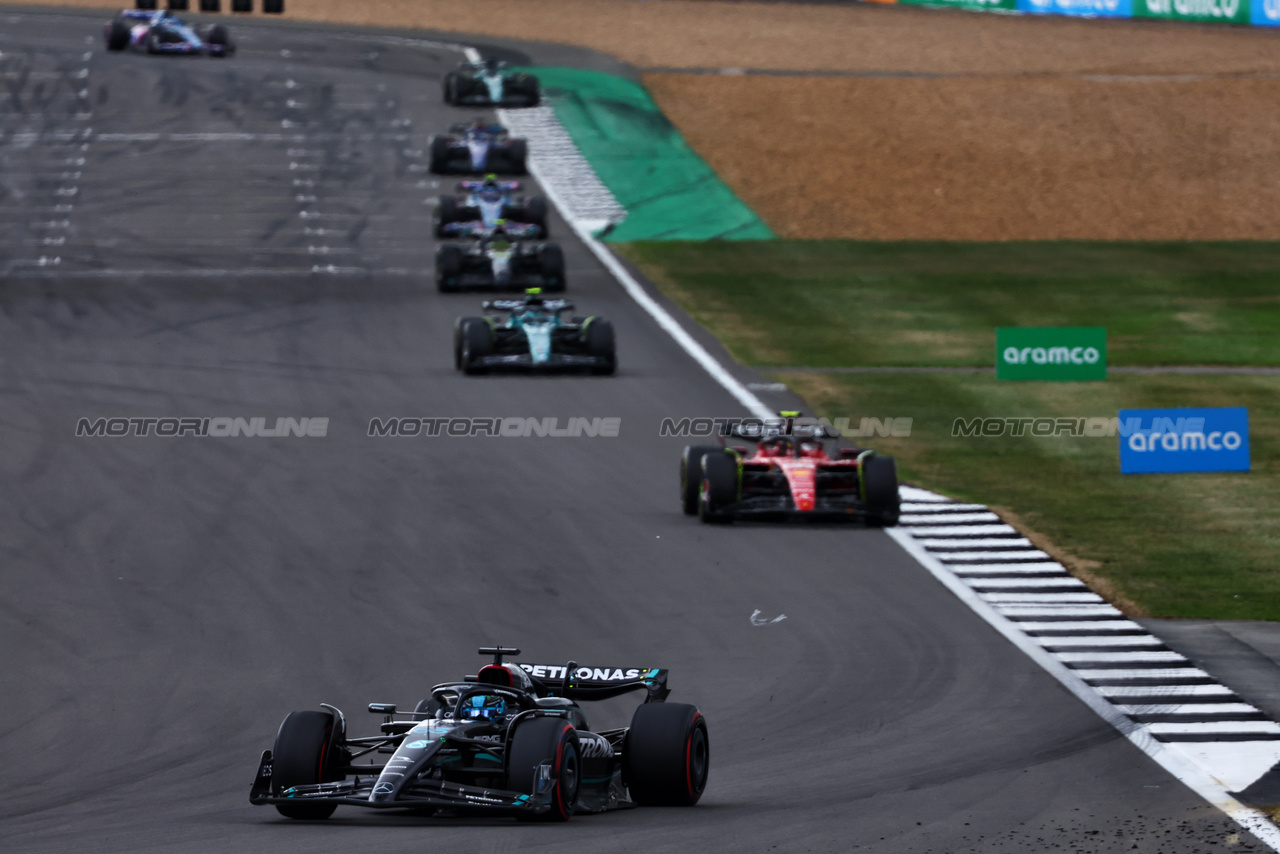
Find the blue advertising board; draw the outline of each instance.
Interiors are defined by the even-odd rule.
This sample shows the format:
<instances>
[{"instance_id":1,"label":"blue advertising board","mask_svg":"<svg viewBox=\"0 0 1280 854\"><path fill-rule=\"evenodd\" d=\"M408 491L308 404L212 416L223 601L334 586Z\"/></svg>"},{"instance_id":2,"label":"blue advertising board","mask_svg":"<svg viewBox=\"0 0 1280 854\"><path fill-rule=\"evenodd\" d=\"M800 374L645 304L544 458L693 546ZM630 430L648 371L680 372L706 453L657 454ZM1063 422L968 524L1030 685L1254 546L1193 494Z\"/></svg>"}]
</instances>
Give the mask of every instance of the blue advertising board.
<instances>
[{"instance_id":1,"label":"blue advertising board","mask_svg":"<svg viewBox=\"0 0 1280 854\"><path fill-rule=\"evenodd\" d=\"M1120 432L1120 465L1122 474L1146 473L1250 471L1248 416L1246 407L1220 408L1132 409L1119 411L1120 423L1129 427Z\"/></svg>"},{"instance_id":2,"label":"blue advertising board","mask_svg":"<svg viewBox=\"0 0 1280 854\"><path fill-rule=\"evenodd\" d=\"M1130 17L1132 13L1132 0L1017 0L1017 9L1023 13L1065 15L1095 17Z\"/></svg>"},{"instance_id":3,"label":"blue advertising board","mask_svg":"<svg viewBox=\"0 0 1280 854\"><path fill-rule=\"evenodd\" d=\"M1280 26L1280 0L1251 0L1250 7L1250 22L1257 26Z\"/></svg>"}]
</instances>

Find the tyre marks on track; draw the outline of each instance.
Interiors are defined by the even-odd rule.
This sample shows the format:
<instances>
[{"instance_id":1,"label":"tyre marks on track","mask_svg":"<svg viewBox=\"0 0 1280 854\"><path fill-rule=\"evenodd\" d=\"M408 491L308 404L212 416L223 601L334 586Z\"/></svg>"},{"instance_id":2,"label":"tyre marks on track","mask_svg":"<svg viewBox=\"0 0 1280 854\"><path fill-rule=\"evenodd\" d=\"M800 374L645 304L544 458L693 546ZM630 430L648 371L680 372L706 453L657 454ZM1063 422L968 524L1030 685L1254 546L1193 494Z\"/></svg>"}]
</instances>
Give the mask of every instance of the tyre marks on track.
<instances>
[{"instance_id":1,"label":"tyre marks on track","mask_svg":"<svg viewBox=\"0 0 1280 854\"><path fill-rule=\"evenodd\" d=\"M93 133L91 123L94 116L90 76L93 40L87 37L84 51L77 56L21 48L0 40L0 276L20 270L59 269L73 254L74 220Z\"/></svg>"},{"instance_id":2,"label":"tyre marks on track","mask_svg":"<svg viewBox=\"0 0 1280 854\"><path fill-rule=\"evenodd\" d=\"M964 584L1024 636L1066 668L1070 674L1125 719L1131 739L1145 735L1169 749L1176 750L1231 791L1242 792L1280 762L1280 725L1111 605L986 507L953 501L926 491L903 487L901 530L945 571Z\"/></svg>"}]
</instances>

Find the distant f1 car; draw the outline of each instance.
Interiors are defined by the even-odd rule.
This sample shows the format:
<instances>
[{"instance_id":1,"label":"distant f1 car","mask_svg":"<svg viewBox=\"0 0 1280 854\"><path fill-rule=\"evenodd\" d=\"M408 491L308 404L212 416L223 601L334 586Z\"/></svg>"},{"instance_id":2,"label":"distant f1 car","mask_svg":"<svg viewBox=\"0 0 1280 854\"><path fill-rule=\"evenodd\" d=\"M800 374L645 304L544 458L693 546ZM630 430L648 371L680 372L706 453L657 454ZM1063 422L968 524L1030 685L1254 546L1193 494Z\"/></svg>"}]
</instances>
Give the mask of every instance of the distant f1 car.
<instances>
[{"instance_id":1,"label":"distant f1 car","mask_svg":"<svg viewBox=\"0 0 1280 854\"><path fill-rule=\"evenodd\" d=\"M493 59L483 61L460 63L457 69L446 73L443 79L443 93L446 104L458 106L531 107L540 104L540 86L538 78L525 72L511 72L506 63Z\"/></svg>"},{"instance_id":2,"label":"distant f1 car","mask_svg":"<svg viewBox=\"0 0 1280 854\"><path fill-rule=\"evenodd\" d=\"M458 197L447 195L440 196L435 211L435 227L437 237L446 237L449 233L447 226L453 223L476 223L487 228L494 228L499 221L527 223L538 227L536 237L547 237L547 200L541 196L521 197L516 195L521 189L521 182L516 180L498 181L494 175L487 175L484 180L459 181L458 190L465 195Z\"/></svg>"},{"instance_id":3,"label":"distant f1 car","mask_svg":"<svg viewBox=\"0 0 1280 854\"><path fill-rule=\"evenodd\" d=\"M214 57L228 57L234 53L235 47L230 38L226 27L221 24L212 24L198 29L188 24L168 11L143 11L124 9L106 26L104 32L107 49L111 51L131 50L153 54L206 55Z\"/></svg>"},{"instance_id":4,"label":"distant f1 car","mask_svg":"<svg viewBox=\"0 0 1280 854\"><path fill-rule=\"evenodd\" d=\"M471 244L446 243L438 246L436 253L436 277L439 290L446 292L472 288L520 289L537 287L549 292L563 291L565 287L565 266L563 252L557 244L531 240L539 230L538 226L526 223L509 223L499 220L491 230L478 223L454 223L442 226L446 236L475 238Z\"/></svg>"},{"instance_id":5,"label":"distant f1 car","mask_svg":"<svg viewBox=\"0 0 1280 854\"><path fill-rule=\"evenodd\" d=\"M448 133L432 137L430 144L430 170L437 174L476 173L527 174L527 140L510 138L506 128L480 120L467 124L451 125Z\"/></svg>"},{"instance_id":6,"label":"distant f1 car","mask_svg":"<svg viewBox=\"0 0 1280 854\"><path fill-rule=\"evenodd\" d=\"M469 374L483 373L493 369L536 370L583 370L602 375L614 374L617 364L614 328L610 322L597 317L574 317L566 321L560 315L573 308L572 303L559 299L543 299L537 289L522 299L485 301L482 308L492 312L505 312L506 317L490 314L483 317L463 317L456 320L454 342L455 367Z\"/></svg>"},{"instance_id":7,"label":"distant f1 car","mask_svg":"<svg viewBox=\"0 0 1280 854\"><path fill-rule=\"evenodd\" d=\"M860 520L873 527L897 525L901 506L894 458L877 455L874 451L851 448L838 449L835 456L829 455L823 440L829 437L822 425L797 426L798 412L782 412L779 423L751 424L733 430L731 435L755 440L755 449L744 446L685 446L679 471L683 513L699 516L705 523L728 523L745 518Z\"/></svg>"},{"instance_id":8,"label":"distant f1 car","mask_svg":"<svg viewBox=\"0 0 1280 854\"><path fill-rule=\"evenodd\" d=\"M379 735L349 737L345 715L333 705L321 704L322 711L294 711L283 719L271 750L264 751L249 795L252 805L271 805L289 819L325 820L341 805L432 814L505 814L524 819L565 822L576 813L596 813L642 805L694 806L703 794L709 771L709 743L706 719L694 705L667 703L666 669L508 663L503 658L520 653L519 649L481 648L480 653L494 658L473 677L435 685L411 714L398 713L395 704L369 704L368 711L383 717ZM618 697L630 692L644 693L628 728L591 730L581 703Z\"/></svg>"}]
</instances>

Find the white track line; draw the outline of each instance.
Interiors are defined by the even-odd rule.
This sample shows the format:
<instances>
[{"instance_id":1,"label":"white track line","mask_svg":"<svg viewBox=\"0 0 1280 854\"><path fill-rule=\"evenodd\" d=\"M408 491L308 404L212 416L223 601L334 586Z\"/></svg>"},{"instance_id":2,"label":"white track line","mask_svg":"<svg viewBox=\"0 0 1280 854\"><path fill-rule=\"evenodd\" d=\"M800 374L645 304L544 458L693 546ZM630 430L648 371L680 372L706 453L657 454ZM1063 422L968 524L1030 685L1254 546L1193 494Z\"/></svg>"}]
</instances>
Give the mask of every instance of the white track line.
<instances>
[{"instance_id":1,"label":"white track line","mask_svg":"<svg viewBox=\"0 0 1280 854\"><path fill-rule=\"evenodd\" d=\"M1227 787L1184 754L1157 740L1149 731L1153 725L1138 725L1104 697L1104 692L1087 685L1081 671L1072 671L988 603L903 530L887 528L886 533L896 541L942 584L1058 681L1081 701L1188 787L1228 815L1274 851L1280 852L1280 830L1260 811L1244 805L1231 796ZM1093 671L1105 678L1116 678L1117 671ZM1134 671L1147 674L1153 671Z\"/></svg>"}]
</instances>

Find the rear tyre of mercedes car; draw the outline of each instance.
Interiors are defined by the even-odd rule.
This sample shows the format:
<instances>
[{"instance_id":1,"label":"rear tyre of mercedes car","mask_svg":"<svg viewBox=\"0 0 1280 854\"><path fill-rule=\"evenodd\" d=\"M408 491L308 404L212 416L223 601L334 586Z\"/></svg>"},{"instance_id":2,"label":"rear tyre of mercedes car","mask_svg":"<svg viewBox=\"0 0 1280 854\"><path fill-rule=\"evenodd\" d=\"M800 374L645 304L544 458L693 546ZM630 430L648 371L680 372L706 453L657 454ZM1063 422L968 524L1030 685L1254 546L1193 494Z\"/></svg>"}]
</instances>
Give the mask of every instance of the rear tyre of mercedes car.
<instances>
[{"instance_id":1,"label":"rear tyre of mercedes car","mask_svg":"<svg viewBox=\"0 0 1280 854\"><path fill-rule=\"evenodd\" d=\"M595 318L588 323L585 332L584 350L587 354L597 359L597 363L591 367L591 373L598 375L612 375L616 370L616 337L614 327L609 321Z\"/></svg>"},{"instance_id":2,"label":"rear tyre of mercedes car","mask_svg":"<svg viewBox=\"0 0 1280 854\"><path fill-rule=\"evenodd\" d=\"M571 723L564 717L537 717L519 724L511 736L507 754L508 769L506 786L508 790L534 795L538 770L543 763L551 763L554 784L550 812L541 814L517 813L519 819L550 821L567 821L574 813L581 777L581 753L577 734Z\"/></svg>"},{"instance_id":3,"label":"rear tyre of mercedes car","mask_svg":"<svg viewBox=\"0 0 1280 854\"><path fill-rule=\"evenodd\" d=\"M123 51L129 46L131 32L130 28L123 20L115 19L108 26L106 34L106 46L109 51Z\"/></svg>"},{"instance_id":4,"label":"rear tyre of mercedes car","mask_svg":"<svg viewBox=\"0 0 1280 854\"><path fill-rule=\"evenodd\" d=\"M457 358L463 371L470 375L485 373L487 369L478 361L493 351L493 336L491 326L483 319L475 318L460 329L460 350Z\"/></svg>"},{"instance_id":5,"label":"rear tyre of mercedes car","mask_svg":"<svg viewBox=\"0 0 1280 854\"><path fill-rule=\"evenodd\" d=\"M277 735L272 756L272 774L271 791L273 796L281 797L290 787L343 780L343 751L339 743L341 733L335 733L336 718L327 712L309 710L292 712L283 720ZM336 805L300 802L296 804L276 804L279 813L293 819L316 820L328 818L336 809Z\"/></svg>"},{"instance_id":6,"label":"rear tyre of mercedes car","mask_svg":"<svg viewBox=\"0 0 1280 854\"><path fill-rule=\"evenodd\" d=\"M538 256L539 269L544 280L543 289L548 292L562 292L565 288L565 263L562 249L558 245L549 244L539 247Z\"/></svg>"},{"instance_id":7,"label":"rear tyre of mercedes car","mask_svg":"<svg viewBox=\"0 0 1280 854\"><path fill-rule=\"evenodd\" d=\"M449 292L454 290L462 273L463 265L463 256L462 249L457 245L447 244L438 247L436 255L436 277L438 289L442 292Z\"/></svg>"},{"instance_id":8,"label":"rear tyre of mercedes car","mask_svg":"<svg viewBox=\"0 0 1280 854\"><path fill-rule=\"evenodd\" d=\"M709 742L705 718L695 706L686 704L646 703L636 708L624 747L623 777L633 802L646 806L691 806L697 803L705 788L709 771Z\"/></svg>"},{"instance_id":9,"label":"rear tyre of mercedes car","mask_svg":"<svg viewBox=\"0 0 1280 854\"><path fill-rule=\"evenodd\" d=\"M698 515L699 493L701 484L702 458L708 454L723 452L718 446L685 446L682 453L680 467L680 485L682 509L685 515Z\"/></svg>"},{"instance_id":10,"label":"rear tyre of mercedes car","mask_svg":"<svg viewBox=\"0 0 1280 854\"><path fill-rule=\"evenodd\" d=\"M898 523L900 509L899 486L894 458L886 456L872 455L863 459L859 467L861 497L868 510L867 525L874 527L894 526Z\"/></svg>"},{"instance_id":11,"label":"rear tyre of mercedes car","mask_svg":"<svg viewBox=\"0 0 1280 854\"><path fill-rule=\"evenodd\" d=\"M726 451L705 454L702 460L702 473L699 494L698 510L701 521L705 523L730 523L734 520L732 511L726 509L737 502L739 490L739 472L736 459Z\"/></svg>"}]
</instances>

